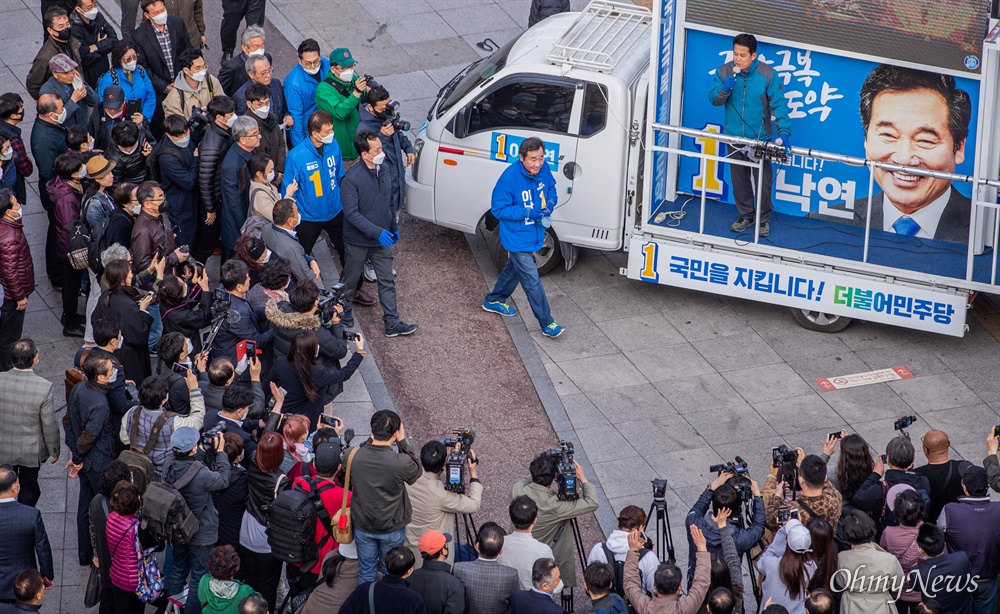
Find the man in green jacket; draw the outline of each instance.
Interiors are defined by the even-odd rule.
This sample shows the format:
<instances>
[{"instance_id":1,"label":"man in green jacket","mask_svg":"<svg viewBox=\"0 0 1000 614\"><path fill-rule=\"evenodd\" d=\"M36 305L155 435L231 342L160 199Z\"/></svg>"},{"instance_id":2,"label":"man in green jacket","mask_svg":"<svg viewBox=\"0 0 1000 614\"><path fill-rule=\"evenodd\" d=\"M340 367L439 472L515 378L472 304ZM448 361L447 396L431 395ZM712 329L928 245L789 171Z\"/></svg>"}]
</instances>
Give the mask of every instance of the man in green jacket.
<instances>
[{"instance_id":1,"label":"man in green jacket","mask_svg":"<svg viewBox=\"0 0 1000 614\"><path fill-rule=\"evenodd\" d=\"M345 171L358 161L359 155L354 146L354 141L359 123L359 105L368 88L367 80L355 74L354 67L357 64L348 48L336 48L330 55L330 69L323 82L318 85L315 96L317 109L328 112L333 118L334 135L342 154Z\"/></svg>"}]
</instances>

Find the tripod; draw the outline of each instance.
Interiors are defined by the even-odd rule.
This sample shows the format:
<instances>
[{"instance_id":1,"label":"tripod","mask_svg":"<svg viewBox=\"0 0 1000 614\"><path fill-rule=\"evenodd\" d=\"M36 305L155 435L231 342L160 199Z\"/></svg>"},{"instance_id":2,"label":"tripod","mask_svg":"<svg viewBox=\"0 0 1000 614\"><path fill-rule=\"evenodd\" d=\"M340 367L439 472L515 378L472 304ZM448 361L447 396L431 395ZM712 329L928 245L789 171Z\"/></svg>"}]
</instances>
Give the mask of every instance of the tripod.
<instances>
[{"instance_id":1,"label":"tripod","mask_svg":"<svg viewBox=\"0 0 1000 614\"><path fill-rule=\"evenodd\" d=\"M664 497L657 497L654 493L654 499L647 516L647 520L653 517L654 510L656 511L655 528L655 550L657 558L660 562L675 561L675 552L669 517ZM664 558L664 552L669 557Z\"/></svg>"},{"instance_id":2,"label":"tripod","mask_svg":"<svg viewBox=\"0 0 1000 614\"><path fill-rule=\"evenodd\" d=\"M751 557L750 550L746 550L745 554L750 582L754 596L758 603L761 604L762 596L762 591L758 584L754 565ZM753 497L742 502L742 508L740 516L738 520L739 524L742 529L747 529L752 521L753 513Z\"/></svg>"},{"instance_id":3,"label":"tripod","mask_svg":"<svg viewBox=\"0 0 1000 614\"><path fill-rule=\"evenodd\" d=\"M474 548L478 532L470 514L456 514L455 519L455 562L472 561L471 557L463 557L462 544L462 535L464 530L466 545L470 548ZM460 517L462 522L462 526L460 526Z\"/></svg>"},{"instance_id":4,"label":"tripod","mask_svg":"<svg viewBox=\"0 0 1000 614\"><path fill-rule=\"evenodd\" d=\"M565 520L556 533L553 538L553 543L557 543L562 536L567 525L571 528L575 547L580 563L582 569L586 569L586 553L580 530L578 525L578 521L576 517ZM569 614L573 614L574 610L573 599L573 586L566 589L564 588L560 597L563 609Z\"/></svg>"}]
</instances>

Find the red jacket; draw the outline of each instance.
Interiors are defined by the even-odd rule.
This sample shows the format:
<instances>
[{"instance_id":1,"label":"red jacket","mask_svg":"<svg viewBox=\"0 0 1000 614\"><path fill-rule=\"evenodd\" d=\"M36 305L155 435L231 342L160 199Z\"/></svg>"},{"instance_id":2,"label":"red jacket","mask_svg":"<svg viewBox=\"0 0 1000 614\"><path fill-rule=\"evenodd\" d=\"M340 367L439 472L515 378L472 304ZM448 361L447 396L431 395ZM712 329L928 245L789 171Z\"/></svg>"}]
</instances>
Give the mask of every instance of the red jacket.
<instances>
[{"instance_id":1,"label":"red jacket","mask_svg":"<svg viewBox=\"0 0 1000 614\"><path fill-rule=\"evenodd\" d=\"M320 496L324 506L332 521L334 516L340 509L343 499L343 488L334 484L332 480L316 478L321 489ZM320 574L322 562L327 554L339 546L331 535L319 550L319 560L307 573ZM317 517L316 536L316 542L321 544L328 534L321 519ZM307 492L312 492L309 484L303 477L295 478L294 485L298 485ZM348 493L347 504L349 508L352 494ZM333 485L333 488L321 488L325 484Z\"/></svg>"},{"instance_id":2,"label":"red jacket","mask_svg":"<svg viewBox=\"0 0 1000 614\"><path fill-rule=\"evenodd\" d=\"M49 196L54 205L54 215L57 222L55 231L57 240L56 251L59 258L66 258L68 254L69 224L79 218L81 210L82 193L68 183L60 177L56 176L49 180L46 185Z\"/></svg>"},{"instance_id":3,"label":"red jacket","mask_svg":"<svg viewBox=\"0 0 1000 614\"><path fill-rule=\"evenodd\" d=\"M0 218L0 284L3 288L6 299L16 301L26 298L34 291L34 270L29 248L23 229L23 221L12 222L5 218Z\"/></svg>"}]
</instances>

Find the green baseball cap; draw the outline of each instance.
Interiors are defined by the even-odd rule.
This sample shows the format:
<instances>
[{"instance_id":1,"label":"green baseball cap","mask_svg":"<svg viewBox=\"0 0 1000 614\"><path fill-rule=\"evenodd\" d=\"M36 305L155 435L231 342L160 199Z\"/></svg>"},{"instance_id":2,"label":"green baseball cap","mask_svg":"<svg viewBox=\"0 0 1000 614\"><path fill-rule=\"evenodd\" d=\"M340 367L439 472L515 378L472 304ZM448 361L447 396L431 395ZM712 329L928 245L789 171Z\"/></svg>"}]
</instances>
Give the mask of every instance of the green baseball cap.
<instances>
[{"instance_id":1,"label":"green baseball cap","mask_svg":"<svg viewBox=\"0 0 1000 614\"><path fill-rule=\"evenodd\" d=\"M349 49L345 48L337 48L331 52L329 57L330 63L345 68L352 66L357 62L353 57Z\"/></svg>"}]
</instances>

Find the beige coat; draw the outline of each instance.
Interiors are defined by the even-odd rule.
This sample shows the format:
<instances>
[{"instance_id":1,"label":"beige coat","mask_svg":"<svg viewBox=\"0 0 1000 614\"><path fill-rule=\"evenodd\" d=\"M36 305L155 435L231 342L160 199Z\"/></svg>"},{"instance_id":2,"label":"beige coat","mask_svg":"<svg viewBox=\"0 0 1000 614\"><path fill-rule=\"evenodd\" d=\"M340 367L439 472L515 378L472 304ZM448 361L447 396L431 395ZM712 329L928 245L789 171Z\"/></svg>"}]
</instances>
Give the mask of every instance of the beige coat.
<instances>
[{"instance_id":1,"label":"beige coat","mask_svg":"<svg viewBox=\"0 0 1000 614\"><path fill-rule=\"evenodd\" d=\"M192 108L196 106L204 109L213 97L224 94L221 84L215 76L208 74L197 90L193 90L187 83L182 70L176 76L173 89L167 94L162 104L164 115L177 114L185 118L190 118Z\"/></svg>"},{"instance_id":2,"label":"beige coat","mask_svg":"<svg viewBox=\"0 0 1000 614\"><path fill-rule=\"evenodd\" d=\"M256 181L251 181L249 194L250 200L250 209L251 215L255 215L264 218L269 222L273 222L272 214L274 206L281 197L277 188L271 184L263 184Z\"/></svg>"},{"instance_id":3,"label":"beige coat","mask_svg":"<svg viewBox=\"0 0 1000 614\"><path fill-rule=\"evenodd\" d=\"M897 558L874 543L866 543L840 553L838 559L838 568L831 581L836 589L843 589L840 614L895 614L897 610L895 603L890 601L896 599L897 593L890 587L902 585L905 577L902 567Z\"/></svg>"},{"instance_id":4,"label":"beige coat","mask_svg":"<svg viewBox=\"0 0 1000 614\"><path fill-rule=\"evenodd\" d=\"M331 614L338 611L343 604L359 584L359 565L357 559L345 559L337 569L332 587L324 582L314 589L299 614ZM324 561L329 558L337 551L333 550L325 556Z\"/></svg>"},{"instance_id":5,"label":"beige coat","mask_svg":"<svg viewBox=\"0 0 1000 614\"><path fill-rule=\"evenodd\" d=\"M424 471L420 478L412 485L407 484L406 488L412 507L412 518L406 529L405 545L412 550L416 558L415 569L422 565L422 558L417 548L419 537L428 530L435 530L456 536L456 514L473 514L480 510L482 495L482 484L477 481L469 483L465 496L446 490L440 475ZM453 543L449 548L447 563L453 565L456 548Z\"/></svg>"}]
</instances>

